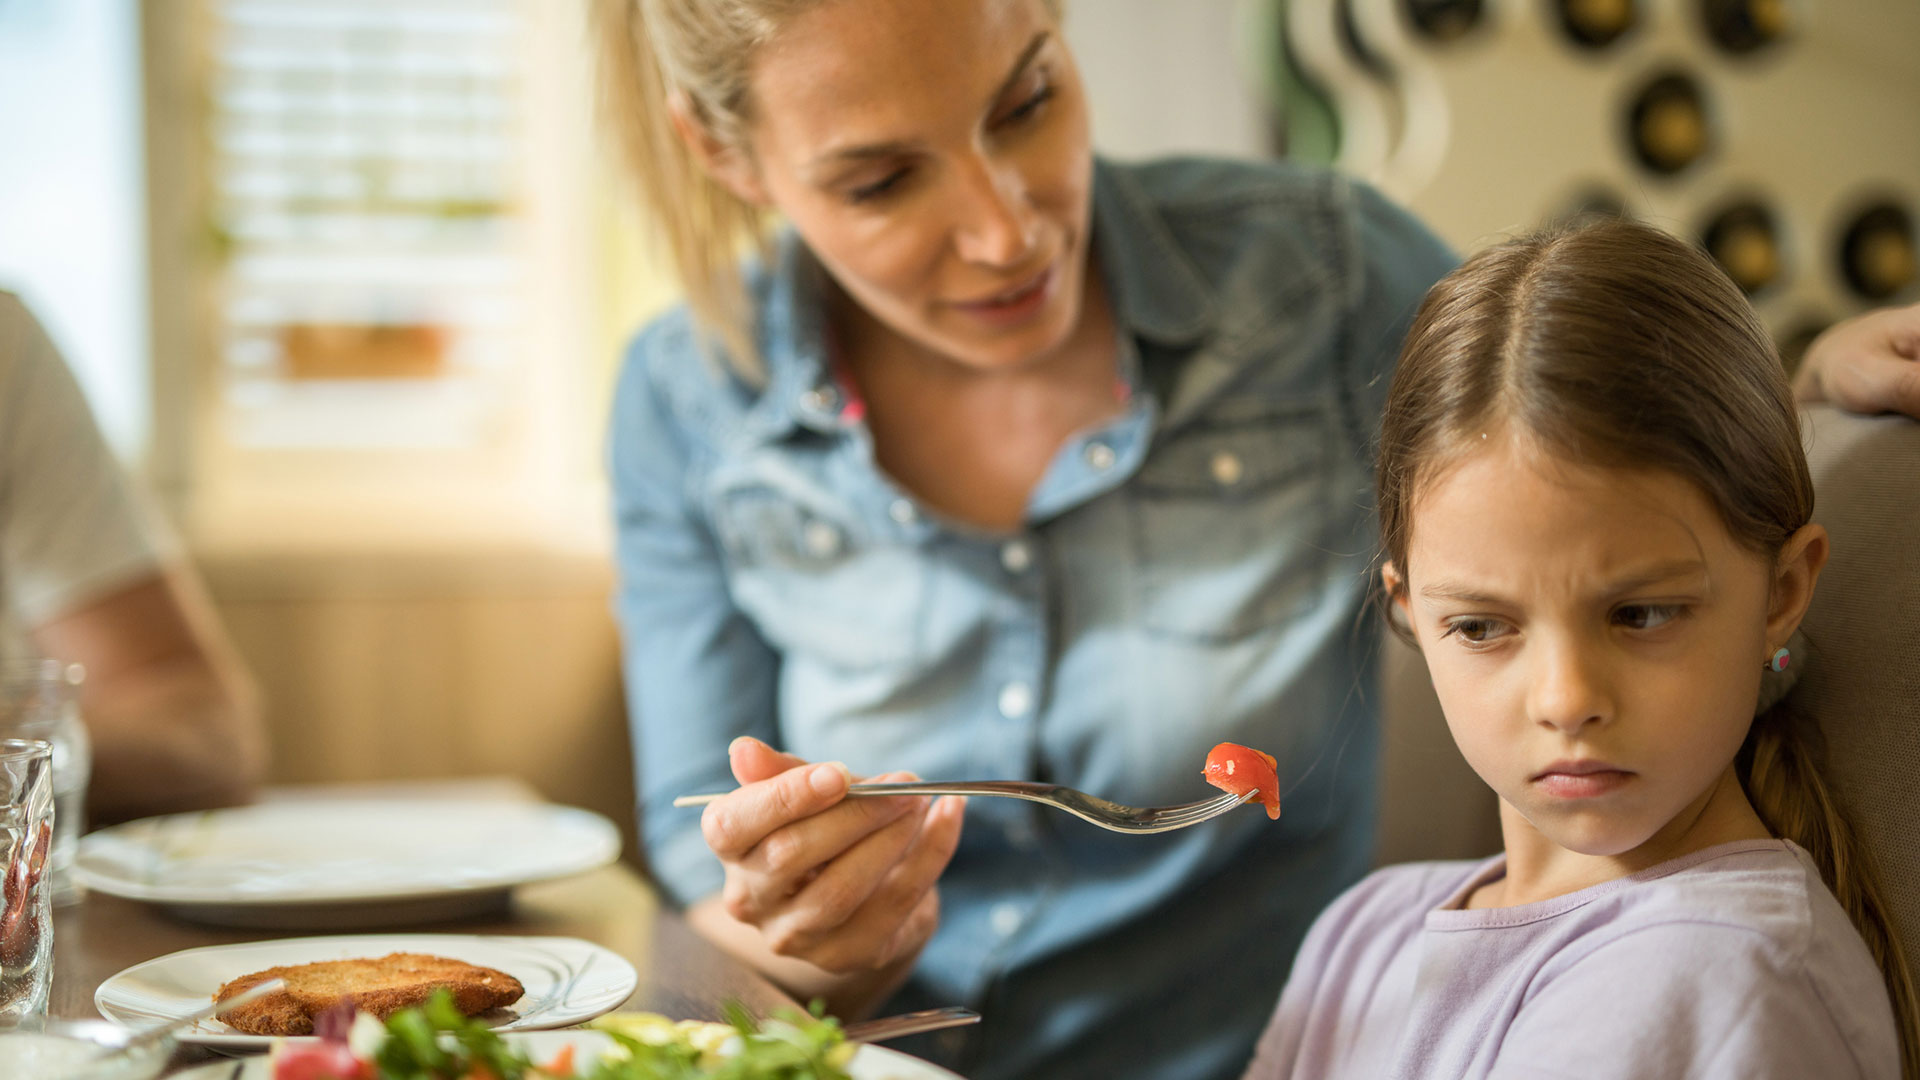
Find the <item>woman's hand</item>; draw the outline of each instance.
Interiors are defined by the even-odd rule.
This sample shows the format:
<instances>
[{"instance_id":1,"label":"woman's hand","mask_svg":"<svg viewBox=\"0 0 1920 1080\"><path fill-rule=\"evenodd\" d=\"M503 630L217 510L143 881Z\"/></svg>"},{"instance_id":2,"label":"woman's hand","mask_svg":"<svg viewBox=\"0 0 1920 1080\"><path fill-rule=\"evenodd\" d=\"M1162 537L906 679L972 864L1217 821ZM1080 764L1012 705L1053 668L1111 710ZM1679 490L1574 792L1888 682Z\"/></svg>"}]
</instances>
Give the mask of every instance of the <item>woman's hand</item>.
<instances>
[{"instance_id":1,"label":"woman's hand","mask_svg":"<svg viewBox=\"0 0 1920 1080\"><path fill-rule=\"evenodd\" d=\"M750 738L740 738L729 749L730 763L740 788L709 805L702 818L703 836L724 865L726 878L719 902L730 917L757 929L766 948L776 956L800 959L836 975L878 970L914 958L940 922L936 882L957 847L965 800L908 796L846 799L849 773L839 764L809 764ZM903 772L875 779L914 780Z\"/></svg>"},{"instance_id":2,"label":"woman's hand","mask_svg":"<svg viewBox=\"0 0 1920 1080\"><path fill-rule=\"evenodd\" d=\"M1873 310L1835 324L1815 339L1808 349L1795 382L1796 396L1802 401L1829 401L1855 413L1897 412L1920 418L1920 303L1904 307Z\"/></svg>"}]
</instances>

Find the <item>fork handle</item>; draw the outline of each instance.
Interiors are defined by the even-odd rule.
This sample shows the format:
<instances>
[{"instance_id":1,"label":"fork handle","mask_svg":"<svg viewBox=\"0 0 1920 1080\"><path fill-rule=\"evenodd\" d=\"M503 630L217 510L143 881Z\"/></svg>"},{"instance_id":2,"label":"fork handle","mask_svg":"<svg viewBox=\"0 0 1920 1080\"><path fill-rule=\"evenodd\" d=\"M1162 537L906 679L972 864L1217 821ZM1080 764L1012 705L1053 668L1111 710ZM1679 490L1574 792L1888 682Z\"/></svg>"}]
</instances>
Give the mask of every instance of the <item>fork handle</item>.
<instances>
[{"instance_id":1,"label":"fork handle","mask_svg":"<svg viewBox=\"0 0 1920 1080\"><path fill-rule=\"evenodd\" d=\"M1056 785L1014 781L979 781L965 782L914 781L908 782L858 783L850 785L846 792L850 796L924 795L994 795L1030 799L1035 799L1057 789ZM673 801L673 807L693 807L706 805L729 793L707 793L677 797Z\"/></svg>"}]
</instances>

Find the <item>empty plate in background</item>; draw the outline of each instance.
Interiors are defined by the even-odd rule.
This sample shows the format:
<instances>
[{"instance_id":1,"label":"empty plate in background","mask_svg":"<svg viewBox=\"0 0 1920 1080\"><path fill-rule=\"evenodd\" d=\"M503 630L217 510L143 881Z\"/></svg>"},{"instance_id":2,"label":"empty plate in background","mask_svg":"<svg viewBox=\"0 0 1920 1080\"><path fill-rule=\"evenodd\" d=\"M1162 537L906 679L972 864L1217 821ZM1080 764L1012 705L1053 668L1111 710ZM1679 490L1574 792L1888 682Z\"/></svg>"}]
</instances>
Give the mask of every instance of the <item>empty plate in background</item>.
<instances>
[{"instance_id":1,"label":"empty plate in background","mask_svg":"<svg viewBox=\"0 0 1920 1080\"><path fill-rule=\"evenodd\" d=\"M138 820L93 833L81 839L74 872L89 889L161 905L184 919L224 925L328 930L440 920L504 909L511 887L579 873L613 862L620 851L619 831L608 819L589 811L533 801L494 799L332 799L283 802Z\"/></svg>"}]
</instances>

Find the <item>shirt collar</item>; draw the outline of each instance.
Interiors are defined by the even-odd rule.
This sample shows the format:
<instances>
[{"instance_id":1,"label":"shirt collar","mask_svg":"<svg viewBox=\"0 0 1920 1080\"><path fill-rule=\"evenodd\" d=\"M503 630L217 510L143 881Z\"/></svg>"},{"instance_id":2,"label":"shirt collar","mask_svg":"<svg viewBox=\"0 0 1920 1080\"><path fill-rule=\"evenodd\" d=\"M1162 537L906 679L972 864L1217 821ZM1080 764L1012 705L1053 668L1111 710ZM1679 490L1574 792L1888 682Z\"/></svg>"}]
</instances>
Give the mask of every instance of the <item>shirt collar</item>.
<instances>
[{"instance_id":1,"label":"shirt collar","mask_svg":"<svg viewBox=\"0 0 1920 1080\"><path fill-rule=\"evenodd\" d=\"M1132 174L1102 159L1095 159L1093 233L1096 240L1096 259L1108 287L1110 304L1122 327L1157 343L1171 345L1191 344L1204 338L1217 324L1217 312L1210 289L1185 252L1181 249L1151 199Z\"/></svg>"},{"instance_id":2,"label":"shirt collar","mask_svg":"<svg viewBox=\"0 0 1920 1080\"><path fill-rule=\"evenodd\" d=\"M755 339L768 373L764 389L747 422L751 432L766 438L779 438L799 427L828 432L840 426L839 412L843 401L831 377L830 336L826 315L827 291L825 272L792 229L781 230L765 262L749 285L749 295L757 298Z\"/></svg>"}]
</instances>

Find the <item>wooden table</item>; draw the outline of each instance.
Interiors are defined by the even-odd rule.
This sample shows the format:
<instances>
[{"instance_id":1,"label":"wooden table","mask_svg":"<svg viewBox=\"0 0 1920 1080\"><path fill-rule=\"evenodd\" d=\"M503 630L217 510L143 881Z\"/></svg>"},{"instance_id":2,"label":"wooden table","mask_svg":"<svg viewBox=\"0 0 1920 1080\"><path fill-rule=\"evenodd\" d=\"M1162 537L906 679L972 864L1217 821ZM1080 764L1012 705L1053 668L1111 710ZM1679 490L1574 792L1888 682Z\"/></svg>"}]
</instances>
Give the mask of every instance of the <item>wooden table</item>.
<instances>
[{"instance_id":1,"label":"wooden table","mask_svg":"<svg viewBox=\"0 0 1920 1080\"><path fill-rule=\"evenodd\" d=\"M453 923L421 924L379 929L400 931L571 936L594 942L627 958L639 974L638 987L622 1008L657 1012L674 1017L719 1020L722 1002L736 999L756 1014L795 1004L778 987L697 936L677 913L665 906L640 875L622 862L577 876L516 889L511 910L502 916ZM290 932L214 928L180 921L149 905L94 893L77 905L56 911L54 918L54 971L49 1012L57 1018L98 1019L92 994L105 979L131 965L179 950L201 946L299 936ZM182 1048L175 1066L206 1060L211 1054L199 1048ZM472 785L445 785L426 790L473 794Z\"/></svg>"}]
</instances>

